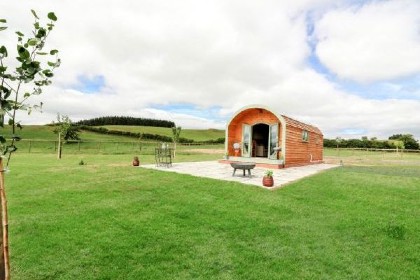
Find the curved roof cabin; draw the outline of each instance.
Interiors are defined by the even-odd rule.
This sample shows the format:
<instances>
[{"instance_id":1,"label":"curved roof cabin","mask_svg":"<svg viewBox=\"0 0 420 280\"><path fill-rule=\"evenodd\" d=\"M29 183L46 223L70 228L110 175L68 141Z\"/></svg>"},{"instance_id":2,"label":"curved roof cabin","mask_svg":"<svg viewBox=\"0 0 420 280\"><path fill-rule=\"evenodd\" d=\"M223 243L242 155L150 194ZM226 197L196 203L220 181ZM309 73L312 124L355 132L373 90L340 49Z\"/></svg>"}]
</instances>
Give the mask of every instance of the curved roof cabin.
<instances>
[{"instance_id":1,"label":"curved roof cabin","mask_svg":"<svg viewBox=\"0 0 420 280\"><path fill-rule=\"evenodd\" d=\"M229 162L240 161L254 162L260 166L264 166L274 168L280 168L294 166L299 166L323 162L323 134L317 127L303 123L286 116L277 114L264 106L256 105L244 107L233 115L232 119L228 123L226 129L225 152L229 157Z\"/></svg>"}]
</instances>

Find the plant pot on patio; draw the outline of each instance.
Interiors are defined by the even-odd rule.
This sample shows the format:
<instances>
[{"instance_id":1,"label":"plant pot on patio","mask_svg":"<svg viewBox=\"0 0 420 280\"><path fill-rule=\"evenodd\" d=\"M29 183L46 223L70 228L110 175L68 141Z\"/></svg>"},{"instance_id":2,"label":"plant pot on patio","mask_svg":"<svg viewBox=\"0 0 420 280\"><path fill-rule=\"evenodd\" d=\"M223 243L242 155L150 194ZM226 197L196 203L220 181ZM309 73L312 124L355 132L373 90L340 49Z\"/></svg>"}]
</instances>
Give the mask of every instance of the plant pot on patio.
<instances>
[{"instance_id":1,"label":"plant pot on patio","mask_svg":"<svg viewBox=\"0 0 420 280\"><path fill-rule=\"evenodd\" d=\"M263 186L268 187L272 187L274 184L274 180L272 176L273 175L273 171L269 170L267 170L264 177L263 178L262 182Z\"/></svg>"},{"instance_id":2,"label":"plant pot on patio","mask_svg":"<svg viewBox=\"0 0 420 280\"><path fill-rule=\"evenodd\" d=\"M140 162L138 157L136 157L138 156L134 157L132 164L134 166L139 166Z\"/></svg>"},{"instance_id":3,"label":"plant pot on patio","mask_svg":"<svg viewBox=\"0 0 420 280\"><path fill-rule=\"evenodd\" d=\"M234 143L233 146L234 152L234 156L237 157L240 155L240 143Z\"/></svg>"}]
</instances>

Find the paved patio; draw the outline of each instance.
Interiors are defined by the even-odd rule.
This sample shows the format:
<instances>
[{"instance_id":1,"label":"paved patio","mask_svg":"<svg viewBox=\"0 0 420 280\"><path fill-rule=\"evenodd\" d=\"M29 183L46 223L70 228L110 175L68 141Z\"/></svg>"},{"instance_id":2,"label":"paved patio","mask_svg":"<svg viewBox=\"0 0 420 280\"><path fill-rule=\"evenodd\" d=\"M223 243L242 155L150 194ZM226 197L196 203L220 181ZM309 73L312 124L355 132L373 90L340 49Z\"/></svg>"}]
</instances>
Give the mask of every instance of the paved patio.
<instances>
[{"instance_id":1,"label":"paved patio","mask_svg":"<svg viewBox=\"0 0 420 280\"><path fill-rule=\"evenodd\" d=\"M185 174L189 174L195 176L239 182L240 183L256 185L262 187L262 179L267 168L256 167L251 170L251 177L243 176L242 170L237 170L235 176L232 177L233 169L230 164L220 163L216 161L206 161L204 162L196 162L174 163L173 162L172 167L157 167L153 164L145 165L140 166L144 168L154 169L163 171L180 173ZM278 188L286 184L300 179L307 176L313 175L324 170L325 170L337 167L340 165L328 164L315 164L307 166L285 168L283 169L273 169L274 187L268 188L269 189Z\"/></svg>"}]
</instances>

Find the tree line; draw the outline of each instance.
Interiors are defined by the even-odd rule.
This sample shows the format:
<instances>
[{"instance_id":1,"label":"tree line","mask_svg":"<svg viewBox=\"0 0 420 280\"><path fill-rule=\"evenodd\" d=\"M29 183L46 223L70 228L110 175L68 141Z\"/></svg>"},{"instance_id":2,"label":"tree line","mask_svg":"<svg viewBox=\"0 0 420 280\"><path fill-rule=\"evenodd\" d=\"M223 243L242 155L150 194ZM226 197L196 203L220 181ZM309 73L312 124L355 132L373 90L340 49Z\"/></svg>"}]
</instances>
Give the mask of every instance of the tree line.
<instances>
[{"instance_id":1,"label":"tree line","mask_svg":"<svg viewBox=\"0 0 420 280\"><path fill-rule=\"evenodd\" d=\"M418 141L410 134L394 134L387 139L389 140L379 140L375 137L369 139L365 136L360 139L343 139L339 137L335 139L324 139L324 147L335 148L339 147L344 148L364 148L387 149L397 149L395 148L404 149L409 149L416 150L420 149L420 145Z\"/></svg>"},{"instance_id":2,"label":"tree line","mask_svg":"<svg viewBox=\"0 0 420 280\"><path fill-rule=\"evenodd\" d=\"M163 120L144 118L138 118L126 116L104 116L106 117L101 117L84 120L82 120L76 123L78 125L91 126L114 125L132 125L142 126L165 127L169 128L177 126L173 121Z\"/></svg>"}]
</instances>

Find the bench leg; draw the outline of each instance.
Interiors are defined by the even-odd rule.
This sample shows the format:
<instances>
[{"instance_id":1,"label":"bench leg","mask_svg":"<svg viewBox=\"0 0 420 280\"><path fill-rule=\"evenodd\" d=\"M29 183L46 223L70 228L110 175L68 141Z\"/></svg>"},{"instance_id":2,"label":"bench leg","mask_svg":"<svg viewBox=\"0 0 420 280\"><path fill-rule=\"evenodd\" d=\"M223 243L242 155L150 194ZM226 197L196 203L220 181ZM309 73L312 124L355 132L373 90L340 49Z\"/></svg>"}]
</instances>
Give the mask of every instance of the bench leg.
<instances>
[{"instance_id":1,"label":"bench leg","mask_svg":"<svg viewBox=\"0 0 420 280\"><path fill-rule=\"evenodd\" d=\"M251 169L248 169L248 176L251 177Z\"/></svg>"},{"instance_id":2,"label":"bench leg","mask_svg":"<svg viewBox=\"0 0 420 280\"><path fill-rule=\"evenodd\" d=\"M234 176L236 171L236 169L235 167L232 175L233 176Z\"/></svg>"},{"instance_id":3,"label":"bench leg","mask_svg":"<svg viewBox=\"0 0 420 280\"><path fill-rule=\"evenodd\" d=\"M245 169L243 169L243 175L245 178Z\"/></svg>"}]
</instances>

